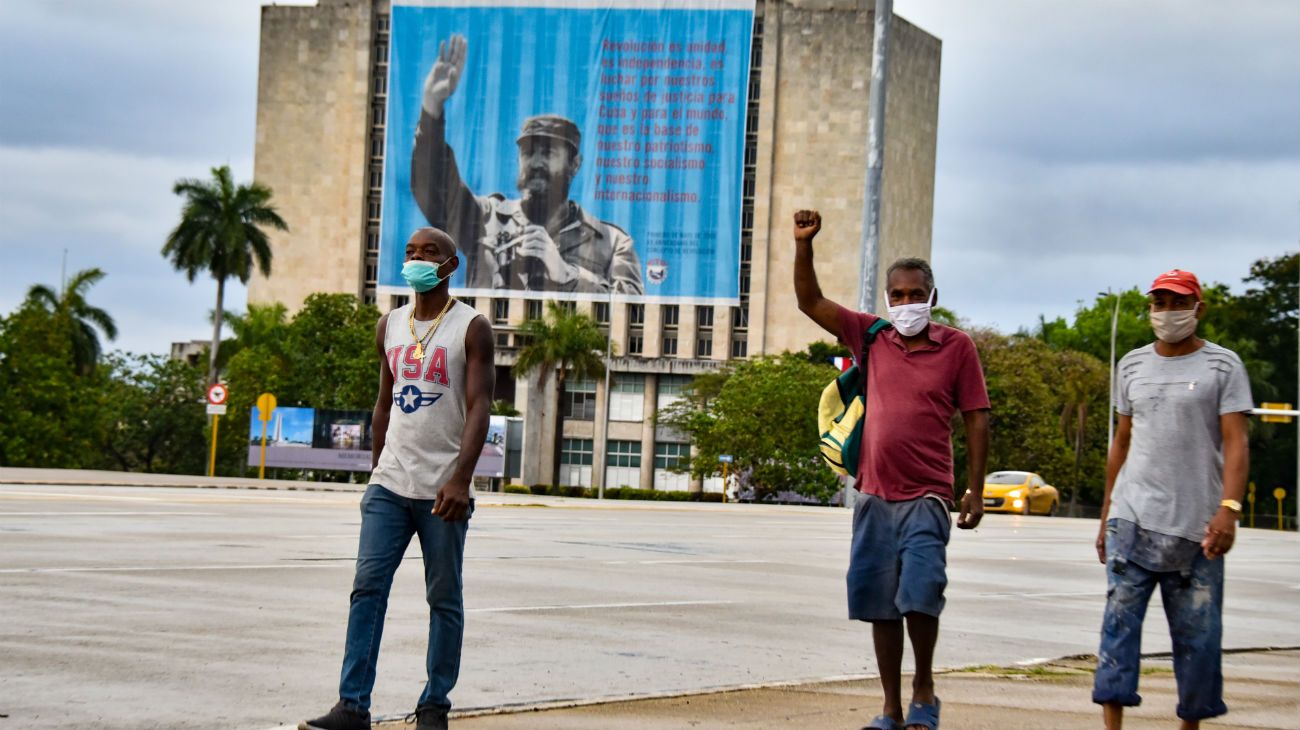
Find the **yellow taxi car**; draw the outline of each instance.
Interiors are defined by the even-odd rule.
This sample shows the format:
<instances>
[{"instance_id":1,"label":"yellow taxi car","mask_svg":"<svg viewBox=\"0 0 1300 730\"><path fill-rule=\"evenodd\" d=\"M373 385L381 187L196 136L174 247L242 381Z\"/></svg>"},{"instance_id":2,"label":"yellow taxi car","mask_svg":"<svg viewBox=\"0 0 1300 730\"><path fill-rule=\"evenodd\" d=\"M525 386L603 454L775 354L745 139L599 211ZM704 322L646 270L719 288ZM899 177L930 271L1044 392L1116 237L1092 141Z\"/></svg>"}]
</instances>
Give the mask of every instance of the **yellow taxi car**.
<instances>
[{"instance_id":1,"label":"yellow taxi car","mask_svg":"<svg viewBox=\"0 0 1300 730\"><path fill-rule=\"evenodd\" d=\"M1020 471L996 471L985 476L984 499L984 508L986 512L1005 512L1025 514L1055 515L1059 507L1060 497L1057 489L1045 483L1037 473Z\"/></svg>"}]
</instances>

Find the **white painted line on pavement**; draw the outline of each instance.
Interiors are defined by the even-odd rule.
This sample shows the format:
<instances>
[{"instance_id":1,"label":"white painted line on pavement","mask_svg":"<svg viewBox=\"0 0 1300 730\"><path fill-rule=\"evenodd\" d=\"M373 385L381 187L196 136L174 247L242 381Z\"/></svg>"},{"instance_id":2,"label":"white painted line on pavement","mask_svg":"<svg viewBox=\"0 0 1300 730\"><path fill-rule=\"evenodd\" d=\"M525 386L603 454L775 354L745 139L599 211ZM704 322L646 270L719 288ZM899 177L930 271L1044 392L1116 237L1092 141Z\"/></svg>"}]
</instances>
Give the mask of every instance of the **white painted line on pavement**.
<instances>
[{"instance_id":1,"label":"white painted line on pavement","mask_svg":"<svg viewBox=\"0 0 1300 730\"><path fill-rule=\"evenodd\" d=\"M619 560L601 561L606 565L662 565L699 564L768 564L773 561L749 559L663 559L661 560Z\"/></svg>"},{"instance_id":2,"label":"white painted line on pavement","mask_svg":"<svg viewBox=\"0 0 1300 730\"><path fill-rule=\"evenodd\" d=\"M163 511L48 511L44 512L0 512L0 518L9 517L58 516L150 516L154 515L169 516L225 516L219 513L207 512Z\"/></svg>"},{"instance_id":3,"label":"white painted line on pavement","mask_svg":"<svg viewBox=\"0 0 1300 730\"><path fill-rule=\"evenodd\" d=\"M209 571L226 570L265 570L334 568L343 567L352 568L352 561L345 563L328 563L324 562L280 564L169 566L115 567L108 566L100 567L15 568L0 569L0 574L46 574L105 572L120 572L124 573L145 572Z\"/></svg>"},{"instance_id":4,"label":"white painted line on pavement","mask_svg":"<svg viewBox=\"0 0 1300 730\"><path fill-rule=\"evenodd\" d=\"M1036 598L1059 597L1096 597L1100 595L1104 595L1104 591L1092 590L1094 591L1074 592L1014 592L992 593L979 593L977 597L986 598Z\"/></svg>"},{"instance_id":5,"label":"white painted line on pavement","mask_svg":"<svg viewBox=\"0 0 1300 730\"><path fill-rule=\"evenodd\" d=\"M692 606L726 605L738 603L737 601L723 600L707 600L699 601L632 602L624 603L586 604L534 606L475 608L466 609L466 613L537 612L544 611L577 610L631 608L671 607Z\"/></svg>"}]
</instances>

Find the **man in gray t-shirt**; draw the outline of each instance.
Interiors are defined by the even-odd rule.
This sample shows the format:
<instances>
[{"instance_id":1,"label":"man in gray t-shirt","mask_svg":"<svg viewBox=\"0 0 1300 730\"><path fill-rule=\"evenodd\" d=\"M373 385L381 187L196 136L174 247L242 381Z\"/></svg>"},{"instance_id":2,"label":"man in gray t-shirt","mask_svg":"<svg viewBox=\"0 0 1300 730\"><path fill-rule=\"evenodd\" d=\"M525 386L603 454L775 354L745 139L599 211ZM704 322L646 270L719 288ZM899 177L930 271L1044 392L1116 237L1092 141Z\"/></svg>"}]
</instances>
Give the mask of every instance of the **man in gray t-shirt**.
<instances>
[{"instance_id":1,"label":"man in gray t-shirt","mask_svg":"<svg viewBox=\"0 0 1300 730\"><path fill-rule=\"evenodd\" d=\"M1119 730L1124 707L1139 705L1140 640L1147 603L1158 584L1170 626L1183 730L1196 730L1201 720L1227 713L1222 698L1221 650L1223 583L1223 556L1232 548L1248 471L1247 412L1253 407L1246 370L1236 353L1195 336L1206 307L1195 275L1175 269L1158 277L1149 289L1151 322L1158 341L1128 353L1118 365L1115 402L1120 424L1108 458L1106 488L1097 553L1108 569L1108 594L1092 700L1103 705L1107 730Z\"/></svg>"}]
</instances>

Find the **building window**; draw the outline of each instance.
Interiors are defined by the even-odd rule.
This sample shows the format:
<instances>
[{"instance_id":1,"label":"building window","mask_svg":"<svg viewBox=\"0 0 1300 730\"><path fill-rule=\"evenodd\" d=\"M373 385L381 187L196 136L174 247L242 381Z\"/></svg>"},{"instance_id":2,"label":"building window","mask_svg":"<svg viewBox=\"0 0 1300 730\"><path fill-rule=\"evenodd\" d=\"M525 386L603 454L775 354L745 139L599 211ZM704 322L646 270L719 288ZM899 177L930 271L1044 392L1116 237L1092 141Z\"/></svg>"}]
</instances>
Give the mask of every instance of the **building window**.
<instances>
[{"instance_id":1,"label":"building window","mask_svg":"<svg viewBox=\"0 0 1300 730\"><path fill-rule=\"evenodd\" d=\"M565 391L564 418L572 420L591 421L595 419L596 395L596 385L594 380L586 379L579 379L566 382Z\"/></svg>"},{"instance_id":2,"label":"building window","mask_svg":"<svg viewBox=\"0 0 1300 730\"><path fill-rule=\"evenodd\" d=\"M591 483L591 476L593 460L593 441L589 439L563 439L561 445L559 480L561 485L590 487Z\"/></svg>"},{"instance_id":3,"label":"building window","mask_svg":"<svg viewBox=\"0 0 1300 730\"><path fill-rule=\"evenodd\" d=\"M369 253L373 253L378 252L379 248L380 238L378 229L371 228L367 230L366 245L366 251Z\"/></svg>"},{"instance_id":4,"label":"building window","mask_svg":"<svg viewBox=\"0 0 1300 730\"><path fill-rule=\"evenodd\" d=\"M606 461L606 465L612 467L620 467L639 468L641 460L641 443L637 441L628 441L612 440L608 442L609 447Z\"/></svg>"},{"instance_id":5,"label":"building window","mask_svg":"<svg viewBox=\"0 0 1300 730\"><path fill-rule=\"evenodd\" d=\"M458 297L458 300L472 308L476 307L476 297Z\"/></svg>"},{"instance_id":6,"label":"building window","mask_svg":"<svg viewBox=\"0 0 1300 730\"><path fill-rule=\"evenodd\" d=\"M661 410L670 406L682 398L692 379L685 375L660 375L658 379L657 409Z\"/></svg>"},{"instance_id":7,"label":"building window","mask_svg":"<svg viewBox=\"0 0 1300 730\"><path fill-rule=\"evenodd\" d=\"M711 337L699 337L696 342L696 358L708 358L712 356L712 348L713 342Z\"/></svg>"},{"instance_id":8,"label":"building window","mask_svg":"<svg viewBox=\"0 0 1300 730\"><path fill-rule=\"evenodd\" d=\"M690 445L686 443L656 442L655 451L654 468L659 469L675 469L680 467L684 458L689 456Z\"/></svg>"},{"instance_id":9,"label":"building window","mask_svg":"<svg viewBox=\"0 0 1300 730\"><path fill-rule=\"evenodd\" d=\"M374 89L374 94L377 96L386 94L387 90L387 74L376 74L373 85Z\"/></svg>"},{"instance_id":10,"label":"building window","mask_svg":"<svg viewBox=\"0 0 1300 730\"><path fill-rule=\"evenodd\" d=\"M383 42L374 44L375 54L375 59L376 63L385 64L388 60L388 44Z\"/></svg>"},{"instance_id":11,"label":"building window","mask_svg":"<svg viewBox=\"0 0 1300 730\"><path fill-rule=\"evenodd\" d=\"M661 354L665 356L675 356L677 353L678 339L675 334L665 333L662 340Z\"/></svg>"},{"instance_id":12,"label":"building window","mask_svg":"<svg viewBox=\"0 0 1300 730\"><path fill-rule=\"evenodd\" d=\"M561 459L561 465L582 465L589 466L593 464L593 439L572 439L566 438L562 440Z\"/></svg>"},{"instance_id":13,"label":"building window","mask_svg":"<svg viewBox=\"0 0 1300 730\"><path fill-rule=\"evenodd\" d=\"M696 306L696 320L698 328L708 328L713 326L714 320L714 311L712 306Z\"/></svg>"},{"instance_id":14,"label":"building window","mask_svg":"<svg viewBox=\"0 0 1300 730\"><path fill-rule=\"evenodd\" d=\"M740 276L740 291L741 297L750 294L751 284L751 275L748 265L742 265Z\"/></svg>"},{"instance_id":15,"label":"building window","mask_svg":"<svg viewBox=\"0 0 1300 730\"><path fill-rule=\"evenodd\" d=\"M368 209L367 207L368 218L372 220L379 220L381 213L381 200L377 197L371 197L368 202Z\"/></svg>"},{"instance_id":16,"label":"building window","mask_svg":"<svg viewBox=\"0 0 1300 730\"><path fill-rule=\"evenodd\" d=\"M373 292L369 292L363 296L363 303L367 305L376 305L376 298Z\"/></svg>"},{"instance_id":17,"label":"building window","mask_svg":"<svg viewBox=\"0 0 1300 730\"><path fill-rule=\"evenodd\" d=\"M409 295L393 295L391 299L391 307L395 309L404 306L409 303Z\"/></svg>"},{"instance_id":18,"label":"building window","mask_svg":"<svg viewBox=\"0 0 1300 730\"><path fill-rule=\"evenodd\" d=\"M607 324L610 320L610 311L608 302L593 302L593 316L596 321L601 324Z\"/></svg>"},{"instance_id":19,"label":"building window","mask_svg":"<svg viewBox=\"0 0 1300 730\"><path fill-rule=\"evenodd\" d=\"M379 32L387 32L390 28L390 16L386 14L378 14L376 17L376 30Z\"/></svg>"},{"instance_id":20,"label":"building window","mask_svg":"<svg viewBox=\"0 0 1300 730\"><path fill-rule=\"evenodd\" d=\"M748 324L748 311L747 307L732 307L732 322L733 330L743 330L747 328Z\"/></svg>"},{"instance_id":21,"label":"building window","mask_svg":"<svg viewBox=\"0 0 1300 730\"><path fill-rule=\"evenodd\" d=\"M508 320L510 299L498 298L493 300L493 323L498 324L505 324Z\"/></svg>"},{"instance_id":22,"label":"building window","mask_svg":"<svg viewBox=\"0 0 1300 730\"><path fill-rule=\"evenodd\" d=\"M377 274L377 262L373 259L368 259L365 264L365 281L373 285L376 280Z\"/></svg>"},{"instance_id":23,"label":"building window","mask_svg":"<svg viewBox=\"0 0 1300 730\"><path fill-rule=\"evenodd\" d=\"M644 324L644 304L628 304L628 319L630 325L637 325Z\"/></svg>"},{"instance_id":24,"label":"building window","mask_svg":"<svg viewBox=\"0 0 1300 730\"><path fill-rule=\"evenodd\" d=\"M499 348L509 348L509 334L505 332L496 332L496 346Z\"/></svg>"},{"instance_id":25,"label":"building window","mask_svg":"<svg viewBox=\"0 0 1300 730\"><path fill-rule=\"evenodd\" d=\"M663 326L668 327L674 327L679 324L680 312L679 306L675 305L665 305L662 309L662 318Z\"/></svg>"},{"instance_id":26,"label":"building window","mask_svg":"<svg viewBox=\"0 0 1300 730\"><path fill-rule=\"evenodd\" d=\"M372 137L371 142L371 158L380 159L383 157L384 149L384 140L380 137Z\"/></svg>"},{"instance_id":27,"label":"building window","mask_svg":"<svg viewBox=\"0 0 1300 730\"><path fill-rule=\"evenodd\" d=\"M543 302L540 300L527 300L526 317L528 319L542 319Z\"/></svg>"},{"instance_id":28,"label":"building window","mask_svg":"<svg viewBox=\"0 0 1300 730\"><path fill-rule=\"evenodd\" d=\"M747 358L747 339L743 337L737 337L732 340L731 354L732 358Z\"/></svg>"},{"instance_id":29,"label":"building window","mask_svg":"<svg viewBox=\"0 0 1300 730\"><path fill-rule=\"evenodd\" d=\"M643 375L622 373L613 375L611 386L609 413L609 419L613 421L623 421L638 422L644 420L645 380Z\"/></svg>"},{"instance_id":30,"label":"building window","mask_svg":"<svg viewBox=\"0 0 1300 730\"><path fill-rule=\"evenodd\" d=\"M569 314L573 314L577 312L576 301L561 301L557 303L562 310Z\"/></svg>"},{"instance_id":31,"label":"building window","mask_svg":"<svg viewBox=\"0 0 1300 730\"><path fill-rule=\"evenodd\" d=\"M627 351L629 355L638 355L642 354L643 348L643 334L641 330L629 331Z\"/></svg>"}]
</instances>

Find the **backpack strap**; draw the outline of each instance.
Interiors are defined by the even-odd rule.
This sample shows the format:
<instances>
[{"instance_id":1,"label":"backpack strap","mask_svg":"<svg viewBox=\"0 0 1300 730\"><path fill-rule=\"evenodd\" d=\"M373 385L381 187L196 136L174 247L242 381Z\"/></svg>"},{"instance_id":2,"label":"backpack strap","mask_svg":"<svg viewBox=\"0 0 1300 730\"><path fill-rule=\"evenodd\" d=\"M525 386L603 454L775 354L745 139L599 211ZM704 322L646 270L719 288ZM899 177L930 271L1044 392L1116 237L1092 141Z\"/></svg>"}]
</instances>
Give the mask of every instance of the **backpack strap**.
<instances>
[{"instance_id":1,"label":"backpack strap","mask_svg":"<svg viewBox=\"0 0 1300 730\"><path fill-rule=\"evenodd\" d=\"M865 410L867 390L867 371L868 351L880 332L894 326L889 321L883 318L877 318L863 333L862 361L858 364L862 375L862 394L865 416Z\"/></svg>"}]
</instances>

